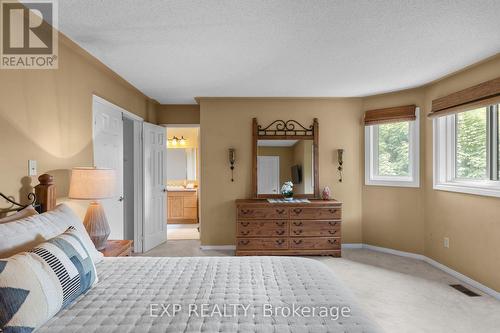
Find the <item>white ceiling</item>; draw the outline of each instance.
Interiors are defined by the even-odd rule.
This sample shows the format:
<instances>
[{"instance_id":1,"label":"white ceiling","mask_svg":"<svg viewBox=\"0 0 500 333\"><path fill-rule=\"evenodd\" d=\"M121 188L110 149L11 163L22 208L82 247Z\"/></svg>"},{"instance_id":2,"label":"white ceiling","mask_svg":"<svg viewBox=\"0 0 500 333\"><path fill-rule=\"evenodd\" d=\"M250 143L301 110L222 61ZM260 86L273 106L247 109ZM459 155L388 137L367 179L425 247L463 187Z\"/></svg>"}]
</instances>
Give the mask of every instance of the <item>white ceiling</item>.
<instances>
[{"instance_id":1,"label":"white ceiling","mask_svg":"<svg viewBox=\"0 0 500 333\"><path fill-rule=\"evenodd\" d=\"M283 97L362 96L414 87L431 81L500 52L500 0L389 0L383 1L361 0L216 0L139 1L135 0L59 0L60 30L147 95L163 103L194 103L193 96L278 96Z\"/></svg>"}]
</instances>

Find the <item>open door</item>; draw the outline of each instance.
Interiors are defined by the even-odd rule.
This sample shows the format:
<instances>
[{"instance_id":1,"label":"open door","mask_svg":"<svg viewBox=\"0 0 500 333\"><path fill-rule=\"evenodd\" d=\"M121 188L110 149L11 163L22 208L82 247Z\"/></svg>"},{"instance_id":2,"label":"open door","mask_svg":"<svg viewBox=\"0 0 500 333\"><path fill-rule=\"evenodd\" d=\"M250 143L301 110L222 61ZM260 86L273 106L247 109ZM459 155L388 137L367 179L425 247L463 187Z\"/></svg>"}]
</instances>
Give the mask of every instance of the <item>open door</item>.
<instances>
[{"instance_id":1,"label":"open door","mask_svg":"<svg viewBox=\"0 0 500 333\"><path fill-rule=\"evenodd\" d=\"M166 187L165 182L166 174L165 170L166 144L166 132L164 127L159 126L144 122L143 127L144 175L144 218L143 233L144 237L143 244L143 250L147 251L166 241L167 237L166 212Z\"/></svg>"},{"instance_id":2,"label":"open door","mask_svg":"<svg viewBox=\"0 0 500 333\"><path fill-rule=\"evenodd\" d=\"M111 231L109 239L124 239L123 185L123 129L122 112L119 107L94 95L93 102L93 148L94 166L102 168L110 168L115 170L117 183L116 188L116 196L108 199L100 200L106 215Z\"/></svg>"}]
</instances>

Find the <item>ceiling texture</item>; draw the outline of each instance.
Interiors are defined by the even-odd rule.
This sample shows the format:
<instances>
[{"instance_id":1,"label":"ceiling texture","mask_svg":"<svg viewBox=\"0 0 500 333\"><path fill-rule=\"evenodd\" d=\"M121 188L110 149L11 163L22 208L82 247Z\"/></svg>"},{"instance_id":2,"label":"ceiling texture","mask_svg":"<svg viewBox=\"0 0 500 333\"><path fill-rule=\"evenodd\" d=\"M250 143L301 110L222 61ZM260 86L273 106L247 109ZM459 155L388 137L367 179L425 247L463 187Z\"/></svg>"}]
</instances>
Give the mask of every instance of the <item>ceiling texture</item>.
<instances>
[{"instance_id":1,"label":"ceiling texture","mask_svg":"<svg viewBox=\"0 0 500 333\"><path fill-rule=\"evenodd\" d=\"M361 0L181 0L174 1L157 0L59 0L59 27L61 31L148 96L162 103L194 103L194 97L341 97L364 96L415 87L437 79L500 52L500 0L389 0L383 1Z\"/></svg>"}]
</instances>

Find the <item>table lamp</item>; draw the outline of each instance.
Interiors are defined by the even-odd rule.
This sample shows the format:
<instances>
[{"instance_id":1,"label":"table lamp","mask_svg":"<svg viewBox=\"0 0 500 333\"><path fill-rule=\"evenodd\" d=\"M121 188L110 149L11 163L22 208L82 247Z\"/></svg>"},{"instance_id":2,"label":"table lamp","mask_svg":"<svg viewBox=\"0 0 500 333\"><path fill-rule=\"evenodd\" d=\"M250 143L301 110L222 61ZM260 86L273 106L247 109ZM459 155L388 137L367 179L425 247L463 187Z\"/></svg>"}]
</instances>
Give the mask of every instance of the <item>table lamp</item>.
<instances>
[{"instance_id":1,"label":"table lamp","mask_svg":"<svg viewBox=\"0 0 500 333\"><path fill-rule=\"evenodd\" d=\"M72 172L69 193L69 199L88 200L92 200L87 210L83 223L87 231L97 250L105 249L106 241L110 233L110 228L106 218L104 210L98 200L115 197L116 189L116 177L115 170L102 168L87 168L80 167L72 169Z\"/></svg>"}]
</instances>

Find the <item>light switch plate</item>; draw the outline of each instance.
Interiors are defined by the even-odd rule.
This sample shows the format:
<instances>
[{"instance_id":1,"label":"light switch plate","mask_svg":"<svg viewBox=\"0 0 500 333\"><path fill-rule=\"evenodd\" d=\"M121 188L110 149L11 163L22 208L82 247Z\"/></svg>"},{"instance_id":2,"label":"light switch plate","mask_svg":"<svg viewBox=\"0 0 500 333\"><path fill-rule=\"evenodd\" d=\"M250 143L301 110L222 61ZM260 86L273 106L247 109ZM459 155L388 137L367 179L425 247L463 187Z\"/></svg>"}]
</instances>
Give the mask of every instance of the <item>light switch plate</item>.
<instances>
[{"instance_id":1,"label":"light switch plate","mask_svg":"<svg viewBox=\"0 0 500 333\"><path fill-rule=\"evenodd\" d=\"M37 161L35 160L29 160L28 163L28 175L31 176L36 176L37 174Z\"/></svg>"}]
</instances>

